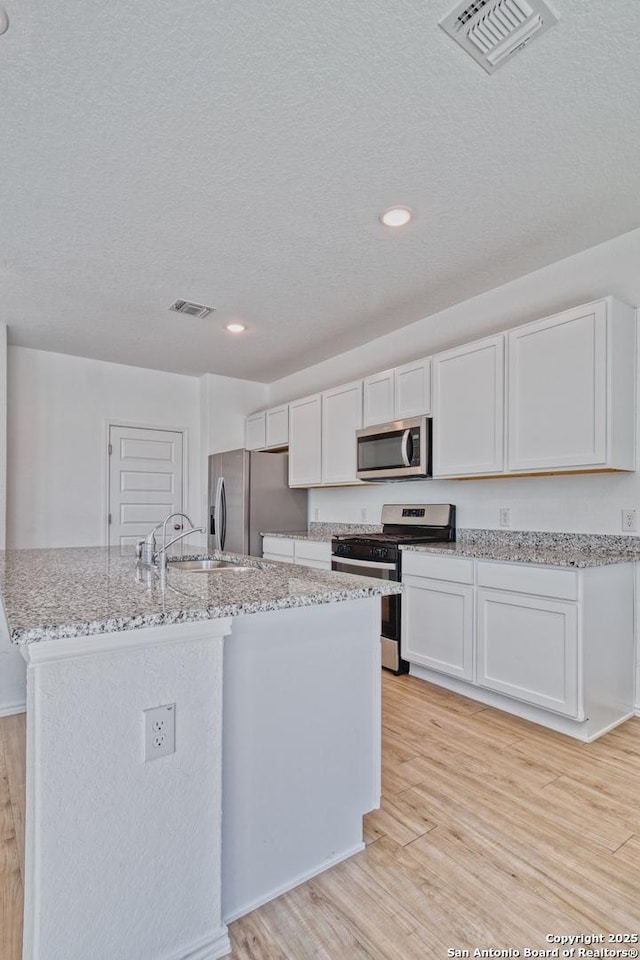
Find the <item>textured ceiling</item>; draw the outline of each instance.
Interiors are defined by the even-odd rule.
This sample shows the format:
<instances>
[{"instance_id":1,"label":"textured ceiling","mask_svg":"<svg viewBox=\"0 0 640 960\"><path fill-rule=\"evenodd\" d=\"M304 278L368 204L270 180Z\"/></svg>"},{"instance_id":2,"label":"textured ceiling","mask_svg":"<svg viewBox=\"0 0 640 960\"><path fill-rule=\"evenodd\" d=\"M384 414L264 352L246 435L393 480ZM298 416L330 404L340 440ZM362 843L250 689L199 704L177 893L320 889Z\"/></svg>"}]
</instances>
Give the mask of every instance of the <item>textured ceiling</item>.
<instances>
[{"instance_id":1,"label":"textured ceiling","mask_svg":"<svg viewBox=\"0 0 640 960\"><path fill-rule=\"evenodd\" d=\"M157 0L3 0L12 24L0 41L0 320L8 323L10 343L191 374L209 372L270 381L640 225L640 2L630 0L552 0L561 22L490 77L437 27L453 0L184 0L180 4ZM404 232L390 234L376 222L379 211L397 202L411 205L418 217ZM212 304L217 310L203 321L167 312L176 297ZM231 317L242 317L250 329L234 339L222 329Z\"/></svg>"}]
</instances>

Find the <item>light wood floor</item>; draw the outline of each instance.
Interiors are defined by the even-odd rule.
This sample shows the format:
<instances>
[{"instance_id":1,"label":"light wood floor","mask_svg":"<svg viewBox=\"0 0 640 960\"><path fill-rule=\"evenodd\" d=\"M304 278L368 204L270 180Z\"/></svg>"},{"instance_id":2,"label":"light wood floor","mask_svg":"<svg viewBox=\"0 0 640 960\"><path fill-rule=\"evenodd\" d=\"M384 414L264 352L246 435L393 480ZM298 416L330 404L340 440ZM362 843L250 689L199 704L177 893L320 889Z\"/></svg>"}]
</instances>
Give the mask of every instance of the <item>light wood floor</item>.
<instances>
[{"instance_id":1,"label":"light wood floor","mask_svg":"<svg viewBox=\"0 0 640 960\"><path fill-rule=\"evenodd\" d=\"M383 807L365 818L366 850L230 926L235 960L427 960L447 957L448 948L461 949L550 949L546 934L640 933L640 718L630 721L591 745L585 745L413 679L383 675ZM24 717L0 719L0 960L20 960L24 817Z\"/></svg>"}]
</instances>

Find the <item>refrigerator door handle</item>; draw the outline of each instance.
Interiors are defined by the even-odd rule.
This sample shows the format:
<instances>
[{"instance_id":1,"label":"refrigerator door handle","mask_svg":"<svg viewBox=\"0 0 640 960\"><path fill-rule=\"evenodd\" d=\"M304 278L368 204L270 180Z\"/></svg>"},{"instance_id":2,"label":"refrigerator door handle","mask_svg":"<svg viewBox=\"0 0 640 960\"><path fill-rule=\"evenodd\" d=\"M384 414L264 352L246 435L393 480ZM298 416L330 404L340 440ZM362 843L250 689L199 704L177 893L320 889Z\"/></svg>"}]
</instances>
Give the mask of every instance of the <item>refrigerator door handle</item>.
<instances>
[{"instance_id":1,"label":"refrigerator door handle","mask_svg":"<svg viewBox=\"0 0 640 960\"><path fill-rule=\"evenodd\" d=\"M220 482L221 486L220 491L220 500L222 513L221 514L221 524L220 549L224 550L226 541L227 527L227 508L226 487L224 478L220 478Z\"/></svg>"},{"instance_id":2,"label":"refrigerator door handle","mask_svg":"<svg viewBox=\"0 0 640 960\"><path fill-rule=\"evenodd\" d=\"M224 483L223 478L219 477L216 482L216 487L212 517L212 533L214 537L214 550L222 550L221 543L222 499L222 492Z\"/></svg>"}]
</instances>

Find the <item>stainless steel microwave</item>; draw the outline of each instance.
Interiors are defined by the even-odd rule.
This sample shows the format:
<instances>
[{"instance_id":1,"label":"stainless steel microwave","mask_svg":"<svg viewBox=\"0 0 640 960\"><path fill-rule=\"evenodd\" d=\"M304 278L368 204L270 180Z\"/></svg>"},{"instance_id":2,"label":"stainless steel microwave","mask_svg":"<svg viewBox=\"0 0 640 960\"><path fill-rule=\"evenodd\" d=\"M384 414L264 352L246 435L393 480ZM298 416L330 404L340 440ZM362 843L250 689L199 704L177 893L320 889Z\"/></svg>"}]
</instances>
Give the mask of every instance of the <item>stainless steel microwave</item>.
<instances>
[{"instance_id":1,"label":"stainless steel microwave","mask_svg":"<svg viewBox=\"0 0 640 960\"><path fill-rule=\"evenodd\" d=\"M356 432L357 456L357 478L364 480L375 481L428 478L432 476L432 420L428 417L419 417L373 426L361 429Z\"/></svg>"}]
</instances>

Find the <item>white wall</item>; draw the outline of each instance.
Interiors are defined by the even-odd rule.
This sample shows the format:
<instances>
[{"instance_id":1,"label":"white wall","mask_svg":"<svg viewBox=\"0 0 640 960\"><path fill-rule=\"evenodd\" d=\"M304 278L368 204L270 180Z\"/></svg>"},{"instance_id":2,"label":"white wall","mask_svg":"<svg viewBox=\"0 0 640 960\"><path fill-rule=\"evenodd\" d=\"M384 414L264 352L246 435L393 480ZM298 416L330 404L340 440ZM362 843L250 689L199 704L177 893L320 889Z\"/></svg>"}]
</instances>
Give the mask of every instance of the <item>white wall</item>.
<instances>
[{"instance_id":1,"label":"white wall","mask_svg":"<svg viewBox=\"0 0 640 960\"><path fill-rule=\"evenodd\" d=\"M202 480L201 511L205 518L209 518L208 469L207 458L210 454L245 447L245 421L247 415L267 406L268 390L267 384L211 374L206 374L199 379L200 399L200 428L202 457L201 472Z\"/></svg>"},{"instance_id":2,"label":"white wall","mask_svg":"<svg viewBox=\"0 0 640 960\"><path fill-rule=\"evenodd\" d=\"M635 306L640 305L640 228L560 261L402 328L338 356L274 382L269 387L269 406L289 401L438 351L554 313L566 308L611 294Z\"/></svg>"},{"instance_id":3,"label":"white wall","mask_svg":"<svg viewBox=\"0 0 640 960\"><path fill-rule=\"evenodd\" d=\"M0 324L0 549L4 549L6 537L6 460L7 408L7 329L6 324Z\"/></svg>"},{"instance_id":4,"label":"white wall","mask_svg":"<svg viewBox=\"0 0 640 960\"><path fill-rule=\"evenodd\" d=\"M105 420L147 426L184 428L187 432L188 481L185 508L193 510L196 526L202 520L198 512L201 501L200 413L199 383L196 378L17 347L8 347L8 407L7 546L12 547L46 547L99 545L105 542L104 524L107 468Z\"/></svg>"}]
</instances>

